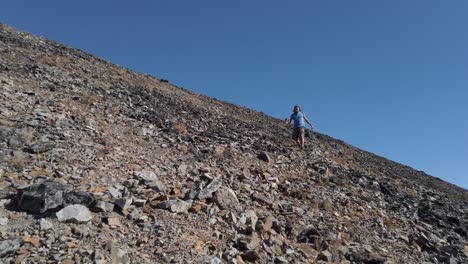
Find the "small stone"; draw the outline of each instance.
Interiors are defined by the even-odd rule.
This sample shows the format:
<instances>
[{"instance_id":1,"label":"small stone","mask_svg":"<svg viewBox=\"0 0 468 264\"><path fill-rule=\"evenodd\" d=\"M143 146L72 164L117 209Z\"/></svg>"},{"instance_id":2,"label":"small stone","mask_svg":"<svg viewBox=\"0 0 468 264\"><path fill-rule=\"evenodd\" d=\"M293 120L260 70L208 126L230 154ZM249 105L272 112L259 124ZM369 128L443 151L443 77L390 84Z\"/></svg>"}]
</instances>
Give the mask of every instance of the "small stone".
<instances>
[{"instance_id":1,"label":"small stone","mask_svg":"<svg viewBox=\"0 0 468 264\"><path fill-rule=\"evenodd\" d=\"M120 199L115 199L112 201L119 209L123 211L129 208L132 203L132 199L130 198L118 198Z\"/></svg>"},{"instance_id":2,"label":"small stone","mask_svg":"<svg viewBox=\"0 0 468 264\"><path fill-rule=\"evenodd\" d=\"M269 155L265 152L260 152L262 153L259 153L257 157L261 160L266 162L269 163L273 162L273 161Z\"/></svg>"},{"instance_id":3,"label":"small stone","mask_svg":"<svg viewBox=\"0 0 468 264\"><path fill-rule=\"evenodd\" d=\"M236 211L240 210L240 204L238 199L235 193L232 189L225 187L220 187L215 194L215 200L219 207L224 210L231 210Z\"/></svg>"},{"instance_id":4,"label":"small stone","mask_svg":"<svg viewBox=\"0 0 468 264\"><path fill-rule=\"evenodd\" d=\"M27 147L25 150L32 154L38 154L47 152L55 148L55 143L51 142L38 142L34 144Z\"/></svg>"},{"instance_id":5,"label":"small stone","mask_svg":"<svg viewBox=\"0 0 468 264\"><path fill-rule=\"evenodd\" d=\"M271 231L272 229L274 218L274 217L270 215L271 216L267 216L264 221L263 229L266 231Z\"/></svg>"},{"instance_id":6,"label":"small stone","mask_svg":"<svg viewBox=\"0 0 468 264\"><path fill-rule=\"evenodd\" d=\"M244 251L247 250L254 250L258 248L260 244L260 237L255 233L254 232L251 236L237 240L237 248Z\"/></svg>"},{"instance_id":7,"label":"small stone","mask_svg":"<svg viewBox=\"0 0 468 264\"><path fill-rule=\"evenodd\" d=\"M108 218L107 219L107 224L112 227L116 227L121 225L121 222L119 218L117 217L110 217Z\"/></svg>"},{"instance_id":8,"label":"small stone","mask_svg":"<svg viewBox=\"0 0 468 264\"><path fill-rule=\"evenodd\" d=\"M408 237L403 235L399 235L401 236L397 237L407 243L411 242L410 241Z\"/></svg>"},{"instance_id":9,"label":"small stone","mask_svg":"<svg viewBox=\"0 0 468 264\"><path fill-rule=\"evenodd\" d=\"M183 145L179 145L178 144L177 149L183 153L187 153L189 149L187 146Z\"/></svg>"},{"instance_id":10,"label":"small stone","mask_svg":"<svg viewBox=\"0 0 468 264\"><path fill-rule=\"evenodd\" d=\"M122 197L122 193L121 195L120 191L113 187L109 187L111 188L108 188L108 192L110 193L112 198L115 199L121 198Z\"/></svg>"},{"instance_id":11,"label":"small stone","mask_svg":"<svg viewBox=\"0 0 468 264\"><path fill-rule=\"evenodd\" d=\"M75 264L75 262L71 259L68 258L63 260L62 259L61 264Z\"/></svg>"},{"instance_id":12,"label":"small stone","mask_svg":"<svg viewBox=\"0 0 468 264\"><path fill-rule=\"evenodd\" d=\"M327 250L323 251L319 254L318 259L319 260L320 260L324 261L329 262L333 261L333 256L331 252Z\"/></svg>"},{"instance_id":13,"label":"small stone","mask_svg":"<svg viewBox=\"0 0 468 264\"><path fill-rule=\"evenodd\" d=\"M233 259L233 263L238 264L246 264L246 263L240 255L237 255L235 259L235 263Z\"/></svg>"},{"instance_id":14,"label":"small stone","mask_svg":"<svg viewBox=\"0 0 468 264\"><path fill-rule=\"evenodd\" d=\"M250 262L254 262L261 259L261 257L258 252L257 252L253 250L251 250L244 252L242 255L242 259Z\"/></svg>"},{"instance_id":15,"label":"small stone","mask_svg":"<svg viewBox=\"0 0 468 264\"><path fill-rule=\"evenodd\" d=\"M65 192L64 195L64 206L75 204L79 204L87 206L90 206L93 202L94 204L94 199L89 193L81 192L71 191L69 192Z\"/></svg>"},{"instance_id":16,"label":"small stone","mask_svg":"<svg viewBox=\"0 0 468 264\"><path fill-rule=\"evenodd\" d=\"M309 259L315 259L319 256L319 252L316 250L311 246L307 244L299 244L297 250L300 252L306 257Z\"/></svg>"},{"instance_id":17,"label":"small stone","mask_svg":"<svg viewBox=\"0 0 468 264\"><path fill-rule=\"evenodd\" d=\"M256 224L258 220L258 218L254 210L247 210L241 215L240 220L240 222L243 224L250 226L255 229Z\"/></svg>"},{"instance_id":18,"label":"small stone","mask_svg":"<svg viewBox=\"0 0 468 264\"><path fill-rule=\"evenodd\" d=\"M77 247L76 243L67 241L67 242L64 243L65 247L65 249L68 249L66 250L70 249L75 248Z\"/></svg>"},{"instance_id":19,"label":"small stone","mask_svg":"<svg viewBox=\"0 0 468 264\"><path fill-rule=\"evenodd\" d=\"M152 181L152 182L147 184L148 187L158 192L166 193L166 188L164 184L164 183L159 180L155 180L157 181Z\"/></svg>"},{"instance_id":20,"label":"small stone","mask_svg":"<svg viewBox=\"0 0 468 264\"><path fill-rule=\"evenodd\" d=\"M28 244L30 244L37 248L39 248L41 244L40 245L40 241L39 238L35 237L31 237L27 236L25 237L23 237L23 243Z\"/></svg>"},{"instance_id":21,"label":"small stone","mask_svg":"<svg viewBox=\"0 0 468 264\"><path fill-rule=\"evenodd\" d=\"M178 213L184 213L188 212L189 208L190 210L192 206L192 201L170 200L166 201L163 201L156 206L160 209L170 210L171 212Z\"/></svg>"},{"instance_id":22,"label":"small stone","mask_svg":"<svg viewBox=\"0 0 468 264\"><path fill-rule=\"evenodd\" d=\"M215 256L209 256L205 258L203 262L205 264L221 264L224 262L222 261L217 257Z\"/></svg>"},{"instance_id":23,"label":"small stone","mask_svg":"<svg viewBox=\"0 0 468 264\"><path fill-rule=\"evenodd\" d=\"M147 200L145 199L135 199L133 202L133 204L137 207L144 207L145 203L146 205Z\"/></svg>"},{"instance_id":24,"label":"small stone","mask_svg":"<svg viewBox=\"0 0 468 264\"><path fill-rule=\"evenodd\" d=\"M69 205L61 210L57 213L56 214L57 217L60 222L81 223L86 223L90 221L91 221L92 217L91 213L88 208L82 205Z\"/></svg>"},{"instance_id":25,"label":"small stone","mask_svg":"<svg viewBox=\"0 0 468 264\"><path fill-rule=\"evenodd\" d=\"M202 199L211 198L213 193L217 191L221 186L222 184L222 180L218 178L214 178L203 190L200 191L198 195L198 199Z\"/></svg>"},{"instance_id":26,"label":"small stone","mask_svg":"<svg viewBox=\"0 0 468 264\"><path fill-rule=\"evenodd\" d=\"M180 164L177 170L180 175L184 175L188 173L187 172L188 166L186 164L182 163L183 164Z\"/></svg>"},{"instance_id":27,"label":"small stone","mask_svg":"<svg viewBox=\"0 0 468 264\"><path fill-rule=\"evenodd\" d=\"M114 209L115 205L111 203L103 201L97 201L92 205L91 210L95 212L112 212Z\"/></svg>"},{"instance_id":28,"label":"small stone","mask_svg":"<svg viewBox=\"0 0 468 264\"><path fill-rule=\"evenodd\" d=\"M255 192L252 196L253 199L259 202L263 203L267 205L269 205L273 204L273 203L272 199L271 199L265 195L260 193Z\"/></svg>"},{"instance_id":29,"label":"small stone","mask_svg":"<svg viewBox=\"0 0 468 264\"><path fill-rule=\"evenodd\" d=\"M9 219L5 217L1 217L0 220L0 226L2 226L7 225L9 220L7 220Z\"/></svg>"},{"instance_id":30,"label":"small stone","mask_svg":"<svg viewBox=\"0 0 468 264\"><path fill-rule=\"evenodd\" d=\"M283 257L276 257L274 261L275 264L287 264L291 262L287 261L289 260Z\"/></svg>"},{"instance_id":31,"label":"small stone","mask_svg":"<svg viewBox=\"0 0 468 264\"><path fill-rule=\"evenodd\" d=\"M0 257L5 257L14 253L20 248L21 244L21 240L20 239L17 239L13 240L5 240L0 242Z\"/></svg>"},{"instance_id":32,"label":"small stone","mask_svg":"<svg viewBox=\"0 0 468 264\"><path fill-rule=\"evenodd\" d=\"M137 179L146 183L152 182L154 181L158 181L159 179L159 178L154 172L150 171L142 170L144 171L136 171L134 174L134 175Z\"/></svg>"},{"instance_id":33,"label":"small stone","mask_svg":"<svg viewBox=\"0 0 468 264\"><path fill-rule=\"evenodd\" d=\"M196 202L192 204L192 206L189 211L192 213L199 213L203 208L203 204L201 203Z\"/></svg>"},{"instance_id":34,"label":"small stone","mask_svg":"<svg viewBox=\"0 0 468 264\"><path fill-rule=\"evenodd\" d=\"M53 229L53 224L49 221L43 218L41 220L40 218L39 224L40 230L45 231L47 231Z\"/></svg>"}]
</instances>

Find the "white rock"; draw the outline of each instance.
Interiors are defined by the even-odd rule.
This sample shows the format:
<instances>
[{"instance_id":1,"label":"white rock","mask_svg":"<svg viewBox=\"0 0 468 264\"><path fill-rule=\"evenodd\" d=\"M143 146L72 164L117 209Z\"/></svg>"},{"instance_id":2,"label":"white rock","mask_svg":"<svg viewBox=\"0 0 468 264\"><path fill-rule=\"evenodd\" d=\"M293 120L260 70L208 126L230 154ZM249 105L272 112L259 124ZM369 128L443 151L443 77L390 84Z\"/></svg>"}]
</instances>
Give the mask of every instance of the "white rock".
<instances>
[{"instance_id":1,"label":"white rock","mask_svg":"<svg viewBox=\"0 0 468 264\"><path fill-rule=\"evenodd\" d=\"M247 210L241 215L240 220L240 222L243 224L251 226L252 226L254 229L257 222L258 218L255 212L256 211L251 210Z\"/></svg>"},{"instance_id":2,"label":"white rock","mask_svg":"<svg viewBox=\"0 0 468 264\"><path fill-rule=\"evenodd\" d=\"M90 221L91 221L92 217L91 213L88 208L82 205L81 205L75 204L77 205L70 205L64 208L55 214L60 222L82 223L86 223Z\"/></svg>"},{"instance_id":3,"label":"white rock","mask_svg":"<svg viewBox=\"0 0 468 264\"><path fill-rule=\"evenodd\" d=\"M45 219L41 219L40 222L40 229L44 231L49 230L53 228L53 224Z\"/></svg>"},{"instance_id":4,"label":"white rock","mask_svg":"<svg viewBox=\"0 0 468 264\"><path fill-rule=\"evenodd\" d=\"M4 217L1 217L0 220L0 226L3 226L8 224L8 218Z\"/></svg>"},{"instance_id":5,"label":"white rock","mask_svg":"<svg viewBox=\"0 0 468 264\"><path fill-rule=\"evenodd\" d=\"M136 171L134 174L137 178L145 182L150 182L159 180L158 176L153 172L151 171Z\"/></svg>"}]
</instances>

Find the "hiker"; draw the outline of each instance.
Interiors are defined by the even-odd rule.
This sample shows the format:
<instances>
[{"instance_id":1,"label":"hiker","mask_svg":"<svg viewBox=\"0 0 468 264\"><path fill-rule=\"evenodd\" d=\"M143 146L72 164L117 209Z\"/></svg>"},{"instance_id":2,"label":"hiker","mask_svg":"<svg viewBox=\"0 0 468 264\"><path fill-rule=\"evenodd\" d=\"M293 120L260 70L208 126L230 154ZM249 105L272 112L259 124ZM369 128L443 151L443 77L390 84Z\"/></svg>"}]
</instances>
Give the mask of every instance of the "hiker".
<instances>
[{"instance_id":1,"label":"hiker","mask_svg":"<svg viewBox=\"0 0 468 264\"><path fill-rule=\"evenodd\" d=\"M301 149L305 148L304 147L305 139L304 141L305 133L305 123L309 124L311 128L311 129L315 129L311 123L304 113L301 111L300 107L296 105L295 107L294 105L293 113L287 121L287 123L289 123L293 122L294 128L293 134L293 138Z\"/></svg>"}]
</instances>

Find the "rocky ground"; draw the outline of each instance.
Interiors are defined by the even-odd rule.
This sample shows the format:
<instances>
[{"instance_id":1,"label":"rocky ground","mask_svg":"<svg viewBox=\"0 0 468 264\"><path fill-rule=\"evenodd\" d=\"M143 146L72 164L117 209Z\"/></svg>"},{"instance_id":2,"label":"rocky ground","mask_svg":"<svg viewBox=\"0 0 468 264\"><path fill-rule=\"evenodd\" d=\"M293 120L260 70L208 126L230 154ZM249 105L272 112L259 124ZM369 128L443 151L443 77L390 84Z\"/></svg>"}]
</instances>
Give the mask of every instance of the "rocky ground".
<instances>
[{"instance_id":1,"label":"rocky ground","mask_svg":"<svg viewBox=\"0 0 468 264\"><path fill-rule=\"evenodd\" d=\"M151 76L135 73L75 49L0 24L0 263L334 263L468 263L468 192L431 176L358 149L322 134L309 132L305 151L297 149L289 139L291 128L283 122L257 112L193 93Z\"/></svg>"}]
</instances>

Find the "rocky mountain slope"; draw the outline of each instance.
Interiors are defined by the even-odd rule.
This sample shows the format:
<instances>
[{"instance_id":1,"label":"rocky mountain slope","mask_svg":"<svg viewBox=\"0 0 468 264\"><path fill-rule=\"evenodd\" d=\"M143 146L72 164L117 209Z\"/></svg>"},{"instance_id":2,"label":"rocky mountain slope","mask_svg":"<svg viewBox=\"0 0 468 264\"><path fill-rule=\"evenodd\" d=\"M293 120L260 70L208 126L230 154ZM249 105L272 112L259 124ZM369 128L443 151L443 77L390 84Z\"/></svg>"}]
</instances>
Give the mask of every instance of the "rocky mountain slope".
<instances>
[{"instance_id":1,"label":"rocky mountain slope","mask_svg":"<svg viewBox=\"0 0 468 264\"><path fill-rule=\"evenodd\" d=\"M138 74L78 50L0 24L0 263L328 263L468 263L468 192L424 173L355 148L343 142L318 133L309 134L305 151L297 149L290 139L291 128L282 121L251 110L193 93L151 76Z\"/></svg>"}]
</instances>

